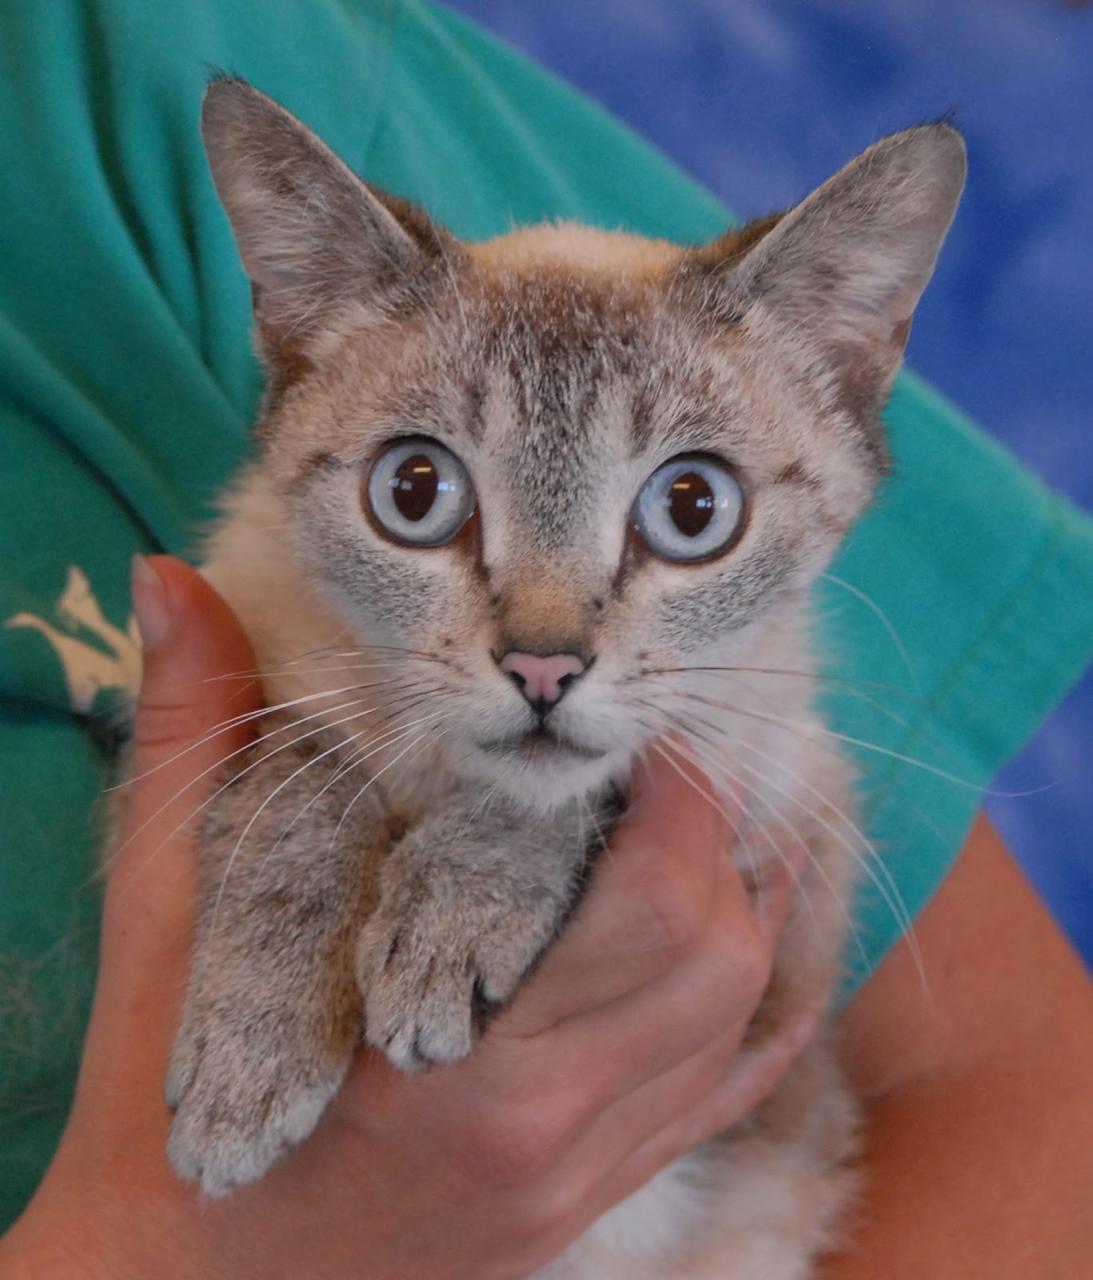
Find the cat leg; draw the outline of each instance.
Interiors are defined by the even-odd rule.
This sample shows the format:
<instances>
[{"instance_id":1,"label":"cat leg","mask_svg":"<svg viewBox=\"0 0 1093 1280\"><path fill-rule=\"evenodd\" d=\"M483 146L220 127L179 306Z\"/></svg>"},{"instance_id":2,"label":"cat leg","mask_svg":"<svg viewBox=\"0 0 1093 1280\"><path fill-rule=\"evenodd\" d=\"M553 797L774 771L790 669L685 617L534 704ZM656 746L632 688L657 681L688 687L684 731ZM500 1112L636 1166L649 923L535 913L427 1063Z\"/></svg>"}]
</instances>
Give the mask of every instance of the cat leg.
<instances>
[{"instance_id":1,"label":"cat leg","mask_svg":"<svg viewBox=\"0 0 1093 1280\"><path fill-rule=\"evenodd\" d=\"M359 924L370 906L370 884L379 852L391 841L378 802L370 793L359 797L361 773L337 774L345 752L326 751L310 740L273 752L288 736L268 738L244 756L237 775L214 800L201 838L201 893L190 980L166 1084L167 1102L175 1111L167 1148L174 1169L215 1196L261 1176L288 1148L308 1135L342 1080L361 1031L360 1001L353 976L353 946Z\"/></svg>"},{"instance_id":2,"label":"cat leg","mask_svg":"<svg viewBox=\"0 0 1093 1280\"><path fill-rule=\"evenodd\" d=\"M403 1070L460 1058L471 1051L486 1016L507 1001L564 922L579 892L588 854L581 823L562 814L543 824L500 803L487 807L460 798L419 824L394 847L380 870L380 903L362 931L357 950L357 978L364 997L367 1040Z\"/></svg>"}]
</instances>

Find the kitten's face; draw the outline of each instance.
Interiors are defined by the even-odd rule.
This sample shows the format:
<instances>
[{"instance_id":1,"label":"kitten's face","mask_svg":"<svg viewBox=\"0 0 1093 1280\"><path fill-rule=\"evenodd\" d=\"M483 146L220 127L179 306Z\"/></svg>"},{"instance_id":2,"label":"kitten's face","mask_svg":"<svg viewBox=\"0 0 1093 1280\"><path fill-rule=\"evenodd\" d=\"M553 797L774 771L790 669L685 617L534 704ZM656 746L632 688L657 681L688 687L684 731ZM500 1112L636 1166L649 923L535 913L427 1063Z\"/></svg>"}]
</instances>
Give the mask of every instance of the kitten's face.
<instances>
[{"instance_id":1,"label":"kitten's face","mask_svg":"<svg viewBox=\"0 0 1093 1280\"><path fill-rule=\"evenodd\" d=\"M683 667L755 660L756 633L799 606L807 586L867 497L876 473L857 436L805 386L796 393L759 337L709 324L680 270L684 254L575 229L545 229L510 244L499 242L461 257L455 275L441 279L429 306L392 323L351 330L279 407L268 425L268 457L286 494L295 544L358 640L410 649L430 656L405 662L433 687L450 759L483 778L547 804L619 771L647 738L665 728L662 691L681 683L667 674ZM584 670L565 682L562 698L533 708L509 655L572 657ZM615 257L609 273L588 265L608 251ZM533 685L540 666L526 663Z\"/></svg>"},{"instance_id":2,"label":"kitten's face","mask_svg":"<svg viewBox=\"0 0 1093 1280\"><path fill-rule=\"evenodd\" d=\"M274 395L264 427L264 461L284 502L296 550L358 643L409 650L398 662L428 694L429 723L450 765L543 809L622 774L641 744L693 714L683 668L760 664L784 632L798 632L806 589L863 507L885 464L876 416L896 367L910 314L956 201L963 164L950 131L918 130L881 144L858 176L847 169L798 210L697 251L569 226L534 228L482 246L463 246L418 214L367 191L295 121L248 87L229 81L211 89L204 124L214 172L252 278ZM879 211L872 186L890 194L891 217Z\"/></svg>"}]
</instances>

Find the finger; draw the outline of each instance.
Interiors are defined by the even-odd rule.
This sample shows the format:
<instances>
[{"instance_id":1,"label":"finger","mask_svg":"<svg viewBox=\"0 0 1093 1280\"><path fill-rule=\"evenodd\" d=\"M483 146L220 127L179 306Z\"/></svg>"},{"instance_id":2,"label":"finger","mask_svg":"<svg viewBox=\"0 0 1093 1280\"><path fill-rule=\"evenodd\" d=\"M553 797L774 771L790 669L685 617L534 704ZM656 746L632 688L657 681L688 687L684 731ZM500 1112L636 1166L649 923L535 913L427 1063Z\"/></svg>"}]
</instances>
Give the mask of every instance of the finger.
<instances>
[{"instance_id":1,"label":"finger","mask_svg":"<svg viewBox=\"0 0 1093 1280\"><path fill-rule=\"evenodd\" d=\"M665 973L606 1005L568 1017L535 1038L534 1046L519 1042L525 1053L506 1064L511 1074L538 1084L545 1091L570 1081L569 1094L579 1111L574 1128L579 1129L609 1107L730 1033L741 1039L769 983L774 948L759 929L733 869L725 864L715 874L709 918L694 945ZM490 1050L489 1032L482 1049Z\"/></svg>"},{"instance_id":2,"label":"finger","mask_svg":"<svg viewBox=\"0 0 1093 1280\"><path fill-rule=\"evenodd\" d=\"M732 809L694 767L667 753L656 752L636 770L633 801L596 867L593 883L566 930L510 1007L494 1024L497 1035L524 1038L538 1035L566 1019L594 1010L643 986L665 973L703 930L710 910L715 878L728 876L731 890L744 902L747 894L730 861Z\"/></svg>"},{"instance_id":3,"label":"finger","mask_svg":"<svg viewBox=\"0 0 1093 1280\"><path fill-rule=\"evenodd\" d=\"M814 1041L821 1015L810 1010L790 1021L785 1028L758 1047L735 1050L730 1038L712 1043L707 1049L624 1100L588 1132L589 1152L575 1150L572 1156L594 1175L597 1168L605 1173L598 1181L581 1189L581 1199L591 1221L647 1183L658 1172L705 1141L736 1126L772 1094L804 1050Z\"/></svg>"},{"instance_id":4,"label":"finger","mask_svg":"<svg viewBox=\"0 0 1093 1280\"><path fill-rule=\"evenodd\" d=\"M231 749L250 740L244 717L261 705L259 681L246 675L255 669L251 646L227 604L201 576L181 562L165 557L134 561L134 605L145 636L142 686L135 722L129 835L173 837L179 815L159 810L172 802L180 787L195 781L206 767L216 764Z\"/></svg>"},{"instance_id":5,"label":"finger","mask_svg":"<svg viewBox=\"0 0 1093 1280\"><path fill-rule=\"evenodd\" d=\"M793 908L808 848L802 845L784 852L779 850L778 860L770 866L756 895L754 913L757 927L770 946L774 947L784 928Z\"/></svg>"},{"instance_id":6,"label":"finger","mask_svg":"<svg viewBox=\"0 0 1093 1280\"><path fill-rule=\"evenodd\" d=\"M253 653L236 619L218 594L195 572L176 560L159 557L136 565L134 576L134 605L145 640L142 686L136 717L132 781L126 788L129 812L121 825L120 852L111 867L105 907L98 1016L130 1018L155 1015L166 973L180 975L189 942L195 878L191 819L214 788L218 762L250 739L245 722L219 734L218 726L258 708L258 686L220 676L253 669Z\"/></svg>"}]
</instances>

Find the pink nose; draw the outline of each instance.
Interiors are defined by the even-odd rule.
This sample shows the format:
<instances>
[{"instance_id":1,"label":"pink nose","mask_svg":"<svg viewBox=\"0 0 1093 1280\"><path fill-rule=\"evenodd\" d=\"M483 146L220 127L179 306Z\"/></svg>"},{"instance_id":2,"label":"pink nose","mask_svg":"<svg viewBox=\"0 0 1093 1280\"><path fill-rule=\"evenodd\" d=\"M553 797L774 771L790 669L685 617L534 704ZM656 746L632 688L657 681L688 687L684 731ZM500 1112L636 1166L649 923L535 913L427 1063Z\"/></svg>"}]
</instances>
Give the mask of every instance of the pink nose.
<instances>
[{"instance_id":1,"label":"pink nose","mask_svg":"<svg viewBox=\"0 0 1093 1280\"><path fill-rule=\"evenodd\" d=\"M509 652L502 657L499 664L502 671L511 677L528 701L534 706L538 704L552 706L559 701L569 684L585 670L585 664L573 654L552 655L544 657L518 652Z\"/></svg>"}]
</instances>

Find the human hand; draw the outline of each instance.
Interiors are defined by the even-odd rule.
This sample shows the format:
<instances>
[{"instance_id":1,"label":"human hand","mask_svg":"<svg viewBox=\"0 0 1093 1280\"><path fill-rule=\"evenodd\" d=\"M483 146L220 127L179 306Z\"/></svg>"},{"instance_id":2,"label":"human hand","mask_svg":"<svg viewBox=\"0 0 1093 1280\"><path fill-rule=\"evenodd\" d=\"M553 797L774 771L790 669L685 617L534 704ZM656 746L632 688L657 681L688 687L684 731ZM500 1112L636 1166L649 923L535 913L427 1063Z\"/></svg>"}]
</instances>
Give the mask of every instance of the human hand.
<instances>
[{"instance_id":1,"label":"human hand","mask_svg":"<svg viewBox=\"0 0 1093 1280\"><path fill-rule=\"evenodd\" d=\"M792 874L778 874L753 902L727 856L732 840L724 817L695 796L685 764L657 758L635 779L635 800L597 868L594 884L564 934L467 1060L407 1077L365 1050L313 1135L260 1182L213 1202L173 1176L164 1156L170 1116L161 1093L184 987L194 906L195 854L189 816L211 792L216 763L249 739L244 725L211 737L217 726L257 708L257 686L216 677L249 670L254 659L233 615L207 584L178 562L159 557L135 594L147 643L126 843L111 873L105 909L100 977L74 1107L57 1155L29 1209L0 1246L0 1274L259 1278L289 1274L385 1280L501 1280L526 1275L559 1253L598 1217L690 1147L736 1122L771 1090L812 1033L808 1018L754 1050L740 1045L768 980L775 945L793 896Z\"/></svg>"}]
</instances>

